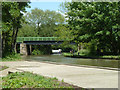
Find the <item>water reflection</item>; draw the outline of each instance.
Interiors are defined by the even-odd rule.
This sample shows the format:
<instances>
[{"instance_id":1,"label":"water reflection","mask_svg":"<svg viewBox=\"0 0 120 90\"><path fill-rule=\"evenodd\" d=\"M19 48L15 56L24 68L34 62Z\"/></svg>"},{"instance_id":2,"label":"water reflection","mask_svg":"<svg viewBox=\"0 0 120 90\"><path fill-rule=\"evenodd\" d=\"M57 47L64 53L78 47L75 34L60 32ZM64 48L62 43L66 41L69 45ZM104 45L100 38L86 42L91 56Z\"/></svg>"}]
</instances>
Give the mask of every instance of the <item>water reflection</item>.
<instances>
[{"instance_id":1,"label":"water reflection","mask_svg":"<svg viewBox=\"0 0 120 90\"><path fill-rule=\"evenodd\" d=\"M35 56L28 56L23 58L26 60L32 61L31 60L37 61L41 61L44 62L42 61L47 62L54 62L62 64L66 64L77 65L87 65L94 66L107 67L118 68L118 60L112 60L98 59L90 59L76 58L65 57L61 55L55 55L57 54L53 55L49 55Z\"/></svg>"}]
</instances>

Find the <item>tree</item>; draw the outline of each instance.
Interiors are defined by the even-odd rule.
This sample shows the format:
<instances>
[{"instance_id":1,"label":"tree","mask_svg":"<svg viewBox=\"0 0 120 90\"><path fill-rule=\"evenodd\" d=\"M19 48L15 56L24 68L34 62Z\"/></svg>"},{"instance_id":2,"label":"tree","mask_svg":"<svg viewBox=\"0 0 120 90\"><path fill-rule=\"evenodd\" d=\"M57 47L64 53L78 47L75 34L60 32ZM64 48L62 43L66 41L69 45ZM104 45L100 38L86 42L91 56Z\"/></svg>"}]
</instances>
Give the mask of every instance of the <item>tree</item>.
<instances>
[{"instance_id":1,"label":"tree","mask_svg":"<svg viewBox=\"0 0 120 90\"><path fill-rule=\"evenodd\" d=\"M2 27L2 18L0 17L0 59L2 56L2 29L1 31ZM0 3L0 16L3 16L2 15L2 6L1 8L2 3Z\"/></svg>"},{"instance_id":2,"label":"tree","mask_svg":"<svg viewBox=\"0 0 120 90\"><path fill-rule=\"evenodd\" d=\"M32 36L37 37L35 36L40 37L50 37L54 36L56 26L57 26L62 23L64 22L64 16L61 15L61 14L54 11L52 11L48 10L44 11L40 9L34 8L36 9L31 10L31 12L28 12L25 16L25 17L27 24L24 25L22 29L21 27L21 31L20 33L19 31L19 36L23 36L27 35L27 36L31 36L32 35ZM28 31L28 29L25 27L29 27L29 30L29 32L27 32L24 31ZM32 31L33 33L31 33L31 35L30 34L30 31ZM32 34L35 32L37 34L33 34L35 35ZM21 33L24 32L26 32L25 33ZM29 35L26 34L28 33Z\"/></svg>"},{"instance_id":3,"label":"tree","mask_svg":"<svg viewBox=\"0 0 120 90\"><path fill-rule=\"evenodd\" d=\"M68 18L68 23L71 29L70 30L72 31L72 35L74 35L74 40L76 40L78 42L92 42L94 41L97 47L98 52L99 51L103 50L103 52L113 52L111 53L116 54L120 53L120 33L120 21L119 23L120 17L119 19L120 12L119 14L120 6L120 2L86 2L73 2L65 4L67 9L67 13L69 20Z\"/></svg>"},{"instance_id":4,"label":"tree","mask_svg":"<svg viewBox=\"0 0 120 90\"><path fill-rule=\"evenodd\" d=\"M3 49L3 53L4 55L6 51L9 52L9 51L13 52L15 45L17 36L19 29L20 27L21 29L21 23L23 20L23 18L22 17L24 12L27 12L25 11L25 7L26 7L30 6L27 4L30 2L2 2L2 22L3 26L2 29L3 29L2 33Z\"/></svg>"},{"instance_id":5,"label":"tree","mask_svg":"<svg viewBox=\"0 0 120 90\"><path fill-rule=\"evenodd\" d=\"M35 27L32 25L27 24L29 23L22 23L22 29L21 27L18 33L18 37L37 37L38 35L35 31Z\"/></svg>"},{"instance_id":6,"label":"tree","mask_svg":"<svg viewBox=\"0 0 120 90\"><path fill-rule=\"evenodd\" d=\"M68 40L72 41L74 38L71 33L69 26L66 24L60 24L55 28L56 30L55 34L58 38L59 37L64 40L66 40L64 39Z\"/></svg>"}]
</instances>

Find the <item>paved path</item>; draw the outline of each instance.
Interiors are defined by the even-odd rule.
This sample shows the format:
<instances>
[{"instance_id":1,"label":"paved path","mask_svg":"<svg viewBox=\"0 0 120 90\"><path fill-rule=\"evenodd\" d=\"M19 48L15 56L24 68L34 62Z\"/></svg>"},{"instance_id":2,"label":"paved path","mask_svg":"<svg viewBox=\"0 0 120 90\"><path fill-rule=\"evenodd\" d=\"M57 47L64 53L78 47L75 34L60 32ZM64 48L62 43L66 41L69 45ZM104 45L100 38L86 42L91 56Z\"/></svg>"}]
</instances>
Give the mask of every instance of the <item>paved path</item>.
<instances>
[{"instance_id":1,"label":"paved path","mask_svg":"<svg viewBox=\"0 0 120 90\"><path fill-rule=\"evenodd\" d=\"M45 63L41 62L29 61L18 61L16 62L1 62L2 65L5 65L10 67L12 71L13 70L28 71L45 76L52 77L56 77L60 80L62 80L62 79L66 82L72 84L85 88L118 88L118 71L109 70L93 68L81 67L65 65L60 65Z\"/></svg>"}]
</instances>

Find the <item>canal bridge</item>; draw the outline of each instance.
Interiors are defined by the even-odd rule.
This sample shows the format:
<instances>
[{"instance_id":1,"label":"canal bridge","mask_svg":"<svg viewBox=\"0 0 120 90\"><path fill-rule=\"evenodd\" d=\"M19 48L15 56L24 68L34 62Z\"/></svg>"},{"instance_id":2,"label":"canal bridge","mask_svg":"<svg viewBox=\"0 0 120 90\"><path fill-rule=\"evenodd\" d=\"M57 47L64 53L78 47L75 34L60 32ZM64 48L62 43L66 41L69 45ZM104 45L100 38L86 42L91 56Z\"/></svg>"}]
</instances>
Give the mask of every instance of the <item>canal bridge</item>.
<instances>
[{"instance_id":1,"label":"canal bridge","mask_svg":"<svg viewBox=\"0 0 120 90\"><path fill-rule=\"evenodd\" d=\"M20 44L20 54L27 55L28 55L28 51L31 55L32 51L32 45L57 45L61 44L65 41L69 41L69 39L64 39L64 40L58 37L17 37L16 44L17 47L17 44ZM70 44L74 44L72 41Z\"/></svg>"},{"instance_id":2,"label":"canal bridge","mask_svg":"<svg viewBox=\"0 0 120 90\"><path fill-rule=\"evenodd\" d=\"M25 43L23 44L30 45L54 45L61 44L64 42L62 41L66 41L69 39L63 39L65 40L62 39L58 37L17 37L17 42L16 40L17 44Z\"/></svg>"}]
</instances>

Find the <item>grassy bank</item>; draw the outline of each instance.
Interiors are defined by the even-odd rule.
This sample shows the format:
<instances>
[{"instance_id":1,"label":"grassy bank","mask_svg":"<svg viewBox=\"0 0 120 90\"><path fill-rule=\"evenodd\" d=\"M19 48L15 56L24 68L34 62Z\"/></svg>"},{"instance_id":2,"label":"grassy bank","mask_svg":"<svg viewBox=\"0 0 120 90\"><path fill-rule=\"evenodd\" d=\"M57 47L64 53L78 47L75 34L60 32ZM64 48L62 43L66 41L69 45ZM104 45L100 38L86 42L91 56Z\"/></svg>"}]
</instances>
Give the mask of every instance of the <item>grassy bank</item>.
<instances>
[{"instance_id":1,"label":"grassy bank","mask_svg":"<svg viewBox=\"0 0 120 90\"><path fill-rule=\"evenodd\" d=\"M35 74L34 74L27 72L20 72L22 73L16 72L17 73L12 73L7 76L2 78L3 82L2 80L2 88L73 88L77 87L66 83L62 80L63 81L58 81L58 79L56 78L46 78L46 77Z\"/></svg>"},{"instance_id":2,"label":"grassy bank","mask_svg":"<svg viewBox=\"0 0 120 90\"><path fill-rule=\"evenodd\" d=\"M21 58L20 54L11 54L7 55L0 60L4 61L17 61L21 60Z\"/></svg>"},{"instance_id":3,"label":"grassy bank","mask_svg":"<svg viewBox=\"0 0 120 90\"><path fill-rule=\"evenodd\" d=\"M70 54L72 53L63 53L64 56L67 57L80 58L87 58L100 59L113 59L120 60L120 55L114 56L116 55L110 55L96 56L91 55L79 54L78 56L78 53Z\"/></svg>"}]
</instances>

